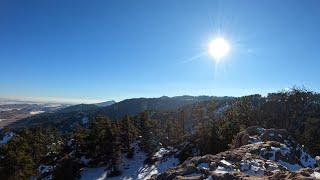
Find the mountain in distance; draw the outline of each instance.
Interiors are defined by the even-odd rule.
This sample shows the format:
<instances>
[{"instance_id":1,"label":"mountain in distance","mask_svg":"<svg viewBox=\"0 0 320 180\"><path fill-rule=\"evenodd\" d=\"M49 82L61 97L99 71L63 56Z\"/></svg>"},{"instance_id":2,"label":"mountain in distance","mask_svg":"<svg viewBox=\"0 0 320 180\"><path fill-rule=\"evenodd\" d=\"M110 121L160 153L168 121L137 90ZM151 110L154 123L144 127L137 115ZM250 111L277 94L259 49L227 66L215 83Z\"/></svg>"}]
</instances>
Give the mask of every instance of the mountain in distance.
<instances>
[{"instance_id":1,"label":"mountain in distance","mask_svg":"<svg viewBox=\"0 0 320 180\"><path fill-rule=\"evenodd\" d=\"M97 110L99 108L94 104L79 104L75 105L69 106L68 107L61 109L53 113L62 113L79 112L88 112Z\"/></svg>"},{"instance_id":2,"label":"mountain in distance","mask_svg":"<svg viewBox=\"0 0 320 180\"><path fill-rule=\"evenodd\" d=\"M88 121L89 117L93 116L97 111L100 107L97 106L93 104L79 104L77 105L70 106L60 109L59 109L53 112L47 112L39 114L29 117L25 118L8 125L7 127L12 128L16 128L32 126L38 125L46 127L47 126L54 124L54 125L58 125L57 127L62 131L71 129L73 126L73 124L79 123L83 125L86 125Z\"/></svg>"},{"instance_id":3,"label":"mountain in distance","mask_svg":"<svg viewBox=\"0 0 320 180\"><path fill-rule=\"evenodd\" d=\"M33 101L23 100L8 98L6 98L0 97L0 105L5 105L20 104L41 104L40 102ZM43 104L45 103L41 103Z\"/></svg>"},{"instance_id":4,"label":"mountain in distance","mask_svg":"<svg viewBox=\"0 0 320 180\"><path fill-rule=\"evenodd\" d=\"M93 104L80 104L76 105L58 104L43 104L39 103L35 104L7 104L10 102L6 101L6 104L0 105L0 127L3 127L12 123L16 125L20 124L19 120L24 120L27 122L22 122L22 124L29 124L29 123L33 124L33 122L37 124L45 124L50 123L53 121L64 121L70 119L77 121L80 117L80 120L85 119L84 115L91 114L95 112L100 108L113 104L114 101L108 101L97 104L99 105Z\"/></svg>"},{"instance_id":5,"label":"mountain in distance","mask_svg":"<svg viewBox=\"0 0 320 180\"><path fill-rule=\"evenodd\" d=\"M87 119L91 119L99 115L103 115L112 119L119 119L127 115L137 115L142 112L147 110L154 111L163 111L176 110L184 106L206 101L227 99L228 100L235 99L232 97L226 97L204 96L182 96L170 97L165 96L158 98L141 98L127 99L111 105L104 107L99 106L95 104L82 104L71 106L49 113L44 113L23 119L12 124L7 127L11 128L24 127L28 126L39 125L46 125L53 124L58 125L59 128L66 130L72 128L75 123L86 125L88 121Z\"/></svg>"},{"instance_id":6,"label":"mountain in distance","mask_svg":"<svg viewBox=\"0 0 320 180\"><path fill-rule=\"evenodd\" d=\"M121 118L126 115L135 115L146 110L157 111L162 111L175 110L184 106L206 101L216 100L229 99L234 99L234 97L227 97L205 96L191 96L185 95L183 96L179 96L171 97L163 96L159 98L139 98L127 99L120 102L99 110L99 114L100 113L108 117L113 119L117 119Z\"/></svg>"},{"instance_id":7,"label":"mountain in distance","mask_svg":"<svg viewBox=\"0 0 320 180\"><path fill-rule=\"evenodd\" d=\"M94 104L99 107L106 107L112 105L116 103L116 101L112 100L103 102L99 103Z\"/></svg>"}]
</instances>

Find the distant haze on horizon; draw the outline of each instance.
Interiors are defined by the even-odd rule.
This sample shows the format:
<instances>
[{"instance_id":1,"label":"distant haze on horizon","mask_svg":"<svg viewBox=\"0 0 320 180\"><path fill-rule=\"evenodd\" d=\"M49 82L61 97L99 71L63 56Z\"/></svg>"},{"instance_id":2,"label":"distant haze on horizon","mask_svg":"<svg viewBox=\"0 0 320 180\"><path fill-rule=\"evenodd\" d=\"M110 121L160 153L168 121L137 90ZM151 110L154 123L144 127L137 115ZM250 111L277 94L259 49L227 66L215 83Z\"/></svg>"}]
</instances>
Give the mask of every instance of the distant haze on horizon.
<instances>
[{"instance_id":1,"label":"distant haze on horizon","mask_svg":"<svg viewBox=\"0 0 320 180\"><path fill-rule=\"evenodd\" d=\"M191 95L228 96L240 96L259 93L263 95L295 86L303 86L312 91L320 91L320 53L319 49L320 35L320 1L315 0L303 1L299 0L269 1L204 0L198 1L190 0L132 1L128 0L66 1L62 0L48 1L1 0L0 8L0 97L34 101L57 101L79 103L94 103L112 100L119 101L131 98ZM222 37L230 42L230 53L217 64L208 54L208 42L217 37Z\"/></svg>"},{"instance_id":2,"label":"distant haze on horizon","mask_svg":"<svg viewBox=\"0 0 320 180\"><path fill-rule=\"evenodd\" d=\"M72 98L51 97L33 97L13 96L0 96L0 105L2 101L13 101L11 102L18 101L23 101L35 103L55 103L76 104L83 104L81 103L88 104L92 104L104 102L109 101L114 101L119 102L127 99L138 98L159 98L165 96L169 97L186 96L216 96L220 97L224 96L235 97L239 97L248 95L259 94L265 97L268 93L272 93L289 90L294 87L289 87L291 88L286 88L277 90L263 91L250 91L252 92L243 91L244 94L237 95L223 94L184 94L168 96L169 95L155 96L144 96L130 97L119 99L98 99L80 98L76 98L70 99ZM307 89L308 90L312 91L313 90ZM305 87L300 87L303 88Z\"/></svg>"}]
</instances>

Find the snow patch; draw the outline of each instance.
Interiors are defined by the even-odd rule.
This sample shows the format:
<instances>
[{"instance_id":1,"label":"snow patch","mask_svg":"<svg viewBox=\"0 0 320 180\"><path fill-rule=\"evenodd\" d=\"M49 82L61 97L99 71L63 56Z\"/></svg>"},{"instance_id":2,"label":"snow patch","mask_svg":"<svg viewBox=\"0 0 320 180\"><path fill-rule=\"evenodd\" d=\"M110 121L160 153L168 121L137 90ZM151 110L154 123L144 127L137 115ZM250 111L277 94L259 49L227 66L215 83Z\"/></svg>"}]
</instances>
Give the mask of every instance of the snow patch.
<instances>
[{"instance_id":1,"label":"snow patch","mask_svg":"<svg viewBox=\"0 0 320 180\"><path fill-rule=\"evenodd\" d=\"M154 165L144 167L139 173L137 179L146 180L146 179L150 179L152 175L162 173L169 169L170 168L178 165L179 164L179 160L177 158L171 157L169 157L165 159L155 163Z\"/></svg>"},{"instance_id":2,"label":"snow patch","mask_svg":"<svg viewBox=\"0 0 320 180\"><path fill-rule=\"evenodd\" d=\"M249 138L248 142L252 144L261 143L262 142L260 137L258 136L249 136Z\"/></svg>"},{"instance_id":3,"label":"snow patch","mask_svg":"<svg viewBox=\"0 0 320 180\"><path fill-rule=\"evenodd\" d=\"M259 159L253 159L251 160L241 160L240 165L240 169L246 174L252 176L263 176L266 170L267 170L264 165L264 161L263 161Z\"/></svg>"},{"instance_id":4,"label":"snow patch","mask_svg":"<svg viewBox=\"0 0 320 180\"><path fill-rule=\"evenodd\" d=\"M11 140L14 135L14 133L13 132L10 132L6 133L3 137L1 141L0 139L0 144L5 144L9 141Z\"/></svg>"},{"instance_id":5,"label":"snow patch","mask_svg":"<svg viewBox=\"0 0 320 180\"><path fill-rule=\"evenodd\" d=\"M225 160L223 160L219 161L223 164L225 164L227 166L231 166L233 165L229 162Z\"/></svg>"},{"instance_id":6,"label":"snow patch","mask_svg":"<svg viewBox=\"0 0 320 180\"><path fill-rule=\"evenodd\" d=\"M107 174L106 167L100 167L98 168L84 168L82 172L81 173L81 178L79 179L84 180L105 180L107 178Z\"/></svg>"},{"instance_id":7,"label":"snow patch","mask_svg":"<svg viewBox=\"0 0 320 180\"><path fill-rule=\"evenodd\" d=\"M52 166L45 165L41 164L38 168L38 173L39 171L41 175L42 174L52 172L54 167Z\"/></svg>"},{"instance_id":8,"label":"snow patch","mask_svg":"<svg viewBox=\"0 0 320 180\"><path fill-rule=\"evenodd\" d=\"M46 111L31 111L30 114L33 115L44 113Z\"/></svg>"},{"instance_id":9,"label":"snow patch","mask_svg":"<svg viewBox=\"0 0 320 180\"><path fill-rule=\"evenodd\" d=\"M2 112L6 111L10 111L15 109L9 108L0 108L0 112L4 111Z\"/></svg>"},{"instance_id":10,"label":"snow patch","mask_svg":"<svg viewBox=\"0 0 320 180\"><path fill-rule=\"evenodd\" d=\"M224 174L233 172L233 169L227 168L220 166L219 166L216 168L217 169L212 172L219 174Z\"/></svg>"},{"instance_id":11,"label":"snow patch","mask_svg":"<svg viewBox=\"0 0 320 180\"><path fill-rule=\"evenodd\" d=\"M312 167L310 168L314 167L315 163L316 165L316 160L313 158L303 150L301 150L301 154L300 159L301 164L305 167Z\"/></svg>"},{"instance_id":12,"label":"snow patch","mask_svg":"<svg viewBox=\"0 0 320 180\"><path fill-rule=\"evenodd\" d=\"M284 157L292 155L292 153L296 153L293 149L289 147L285 144L280 144L280 147L275 147L271 146L271 150L267 150L266 148L262 148L260 151L262 156L265 157L267 156L267 159L269 159L277 162L286 168L291 171L296 171L304 167L311 167L311 168L315 167L316 163L316 160L303 150L303 147L299 146L296 148L294 149L297 151L301 153L300 158L299 164L291 164L280 159L276 159L276 153L281 153L281 156Z\"/></svg>"},{"instance_id":13,"label":"snow patch","mask_svg":"<svg viewBox=\"0 0 320 180\"><path fill-rule=\"evenodd\" d=\"M207 163L200 163L200 165L199 163L197 167L201 169L209 169L209 164Z\"/></svg>"},{"instance_id":14,"label":"snow patch","mask_svg":"<svg viewBox=\"0 0 320 180\"><path fill-rule=\"evenodd\" d=\"M171 167L177 166L179 164L179 160L172 155L170 156L164 156L172 152L170 150L163 148L156 152L154 156L160 159L152 165L148 165L144 164L145 159L146 161L147 155L139 148L139 141L133 144L135 151L133 158L127 158L124 154L122 157L122 174L118 176L112 177L107 177L108 170L104 167L92 168L84 168L81 174L81 180L98 180L106 178L112 180L136 180L134 179L142 180L150 179L152 175L164 172Z\"/></svg>"},{"instance_id":15,"label":"snow patch","mask_svg":"<svg viewBox=\"0 0 320 180\"><path fill-rule=\"evenodd\" d=\"M318 172L313 172L311 175L311 177L314 177L316 179L320 179L320 173Z\"/></svg>"},{"instance_id":16,"label":"snow patch","mask_svg":"<svg viewBox=\"0 0 320 180\"><path fill-rule=\"evenodd\" d=\"M160 148L160 150L155 153L154 156L154 157L158 158L162 158L162 157L170 152L170 151L164 148Z\"/></svg>"},{"instance_id":17,"label":"snow patch","mask_svg":"<svg viewBox=\"0 0 320 180\"><path fill-rule=\"evenodd\" d=\"M262 128L258 127L257 129L261 135L265 130L265 128Z\"/></svg>"},{"instance_id":18,"label":"snow patch","mask_svg":"<svg viewBox=\"0 0 320 180\"><path fill-rule=\"evenodd\" d=\"M299 164L291 164L287 162L281 161L283 160L278 160L278 163L285 167L286 168L291 171L296 171L302 168Z\"/></svg>"},{"instance_id":19,"label":"snow patch","mask_svg":"<svg viewBox=\"0 0 320 180\"><path fill-rule=\"evenodd\" d=\"M221 165L222 166L218 166L213 172L220 174L230 173L235 171L232 166L232 162L231 164L230 162L223 159L223 160L220 161Z\"/></svg>"}]
</instances>

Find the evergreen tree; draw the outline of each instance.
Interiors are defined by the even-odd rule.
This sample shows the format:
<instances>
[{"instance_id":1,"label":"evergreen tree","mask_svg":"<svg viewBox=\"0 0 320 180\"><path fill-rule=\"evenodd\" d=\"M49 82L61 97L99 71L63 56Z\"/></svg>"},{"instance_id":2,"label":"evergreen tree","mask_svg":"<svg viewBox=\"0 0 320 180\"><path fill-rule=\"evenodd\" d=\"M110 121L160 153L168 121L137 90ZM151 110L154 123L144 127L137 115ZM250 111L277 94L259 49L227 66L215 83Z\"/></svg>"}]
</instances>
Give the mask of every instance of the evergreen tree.
<instances>
[{"instance_id":1,"label":"evergreen tree","mask_svg":"<svg viewBox=\"0 0 320 180\"><path fill-rule=\"evenodd\" d=\"M319 131L320 127L320 118L308 118L305 123L304 131L302 137L298 138L302 141L303 141L312 154L319 155L318 153L320 152L320 135Z\"/></svg>"},{"instance_id":2,"label":"evergreen tree","mask_svg":"<svg viewBox=\"0 0 320 180\"><path fill-rule=\"evenodd\" d=\"M211 130L209 143L210 147L208 148L210 148L209 153L214 154L216 154L223 151L224 150L225 150L221 144L221 140L219 136L219 132L218 127L217 127L215 122L213 122L211 126Z\"/></svg>"},{"instance_id":3,"label":"evergreen tree","mask_svg":"<svg viewBox=\"0 0 320 180\"><path fill-rule=\"evenodd\" d=\"M6 144L0 146L1 159L0 160L0 175L1 179L29 179L29 177L38 175L37 168L40 163L46 156L48 152L60 150L60 144L58 144L58 138L55 132L51 128L45 129L37 127L36 128L24 129L16 133L16 135Z\"/></svg>"},{"instance_id":4,"label":"evergreen tree","mask_svg":"<svg viewBox=\"0 0 320 180\"><path fill-rule=\"evenodd\" d=\"M131 152L132 150L131 144L132 144L137 137L138 133L137 129L135 126L133 119L128 115L126 115L120 122L120 136L121 142L125 152Z\"/></svg>"},{"instance_id":5,"label":"evergreen tree","mask_svg":"<svg viewBox=\"0 0 320 180\"><path fill-rule=\"evenodd\" d=\"M72 137L74 141L74 153L78 156L82 155L82 153L86 151L87 148L86 145L87 134L85 128L78 124L76 124L73 132L72 133Z\"/></svg>"},{"instance_id":6,"label":"evergreen tree","mask_svg":"<svg viewBox=\"0 0 320 180\"><path fill-rule=\"evenodd\" d=\"M1 164L0 173L0 179L29 179L29 177L37 175L36 174L36 164L34 161L31 153L32 151L31 147L27 140L23 137L17 136L14 138L6 144L1 147L1 156L2 156L0 164Z\"/></svg>"},{"instance_id":7,"label":"evergreen tree","mask_svg":"<svg viewBox=\"0 0 320 180\"><path fill-rule=\"evenodd\" d=\"M143 150L151 155L154 150L156 150L157 146L157 142L154 135L153 130L153 128L151 120L150 121L149 117L147 110L146 112L143 112L140 117L140 133L142 137L142 146Z\"/></svg>"},{"instance_id":8,"label":"evergreen tree","mask_svg":"<svg viewBox=\"0 0 320 180\"><path fill-rule=\"evenodd\" d=\"M66 156L59 162L53 173L53 179L56 180L75 180L80 178L80 170L81 166L79 162L72 158L68 156Z\"/></svg>"}]
</instances>

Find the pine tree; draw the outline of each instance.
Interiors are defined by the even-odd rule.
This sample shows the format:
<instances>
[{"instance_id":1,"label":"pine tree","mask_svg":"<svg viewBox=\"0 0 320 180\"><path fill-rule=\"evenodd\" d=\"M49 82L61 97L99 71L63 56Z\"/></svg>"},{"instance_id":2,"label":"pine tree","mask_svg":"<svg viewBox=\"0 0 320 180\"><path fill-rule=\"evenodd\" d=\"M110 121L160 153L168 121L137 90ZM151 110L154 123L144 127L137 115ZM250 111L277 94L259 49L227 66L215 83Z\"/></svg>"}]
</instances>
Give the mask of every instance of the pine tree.
<instances>
[{"instance_id":1,"label":"pine tree","mask_svg":"<svg viewBox=\"0 0 320 180\"><path fill-rule=\"evenodd\" d=\"M32 176L36 176L36 164L33 159L31 153L27 153L32 151L30 146L28 142L24 137L16 136L16 137L6 144L1 147L1 156L4 158L1 158L0 164L0 178L3 179L27 179Z\"/></svg>"},{"instance_id":2,"label":"pine tree","mask_svg":"<svg viewBox=\"0 0 320 180\"><path fill-rule=\"evenodd\" d=\"M76 155L77 156L82 154L87 148L85 143L87 136L86 130L81 125L77 124L76 125L73 132L72 133L72 138L73 138L75 143L74 146L74 152Z\"/></svg>"},{"instance_id":3,"label":"pine tree","mask_svg":"<svg viewBox=\"0 0 320 180\"><path fill-rule=\"evenodd\" d=\"M53 146L60 146L54 142L55 138L53 133L47 129L47 130L40 128L32 128L30 129L24 129L19 132L6 144L0 147L1 156L3 157L0 162L0 173L0 177L4 179L27 179L32 176L37 176L37 167L43 158L46 156L47 152L51 151Z\"/></svg>"},{"instance_id":4,"label":"pine tree","mask_svg":"<svg viewBox=\"0 0 320 180\"><path fill-rule=\"evenodd\" d=\"M180 127L179 129L181 130L181 136L179 137L182 137L182 142L184 137L185 139L186 133L186 114L185 110L181 110L180 113L179 121Z\"/></svg>"},{"instance_id":5,"label":"pine tree","mask_svg":"<svg viewBox=\"0 0 320 180\"><path fill-rule=\"evenodd\" d=\"M112 156L112 150L113 142L114 137L113 137L111 121L108 119L104 117L99 117L90 125L89 132L87 139L87 147L90 155L94 158L99 159L104 162L107 163Z\"/></svg>"},{"instance_id":6,"label":"pine tree","mask_svg":"<svg viewBox=\"0 0 320 180\"><path fill-rule=\"evenodd\" d=\"M68 156L65 156L58 164L53 173L53 175L52 175L54 180L75 180L80 178L80 170L81 166L79 162L76 160Z\"/></svg>"},{"instance_id":7,"label":"pine tree","mask_svg":"<svg viewBox=\"0 0 320 180\"><path fill-rule=\"evenodd\" d=\"M149 118L148 112L146 111L141 114L140 121L140 131L142 138L142 143L143 147L142 147L145 152L149 153L149 155L151 155L153 151L157 148L157 141L155 140L155 136L154 136L152 123L150 119Z\"/></svg>"},{"instance_id":8,"label":"pine tree","mask_svg":"<svg viewBox=\"0 0 320 180\"><path fill-rule=\"evenodd\" d=\"M216 126L215 122L212 122L210 136L210 140L208 144L210 145L209 149L210 148L209 152L212 154L216 154L224 150L225 150L221 144L221 139L220 139L218 127Z\"/></svg>"},{"instance_id":9,"label":"pine tree","mask_svg":"<svg viewBox=\"0 0 320 180\"><path fill-rule=\"evenodd\" d=\"M132 150L131 144L133 143L137 136L138 132L137 133L137 128L135 127L133 119L128 115L126 115L120 122L120 134L121 142L124 148L125 152L131 152Z\"/></svg>"},{"instance_id":10,"label":"pine tree","mask_svg":"<svg viewBox=\"0 0 320 180\"><path fill-rule=\"evenodd\" d=\"M122 170L121 153L121 144L119 131L118 124L114 122L111 125L110 137L112 137L112 139L109 139L111 142L109 147L107 147L111 149L111 155L112 153L110 168L111 166L111 171L110 175L113 176L120 175Z\"/></svg>"}]
</instances>

